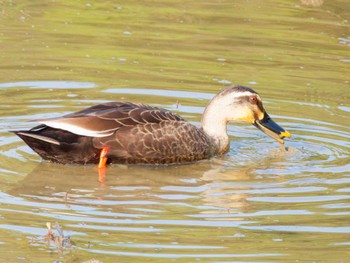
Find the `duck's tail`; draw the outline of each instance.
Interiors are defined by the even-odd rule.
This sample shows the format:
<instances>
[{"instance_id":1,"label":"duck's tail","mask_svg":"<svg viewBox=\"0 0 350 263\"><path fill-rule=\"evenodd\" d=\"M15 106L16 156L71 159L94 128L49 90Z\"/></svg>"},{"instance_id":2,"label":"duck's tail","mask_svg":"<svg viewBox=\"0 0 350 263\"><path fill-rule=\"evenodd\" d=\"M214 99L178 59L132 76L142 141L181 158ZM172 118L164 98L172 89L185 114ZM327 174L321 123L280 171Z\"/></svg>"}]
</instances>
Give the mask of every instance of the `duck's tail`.
<instances>
[{"instance_id":1,"label":"duck's tail","mask_svg":"<svg viewBox=\"0 0 350 263\"><path fill-rule=\"evenodd\" d=\"M53 128L46 126L39 126L29 130L10 131L21 138L29 147L44 159L60 163L76 163L80 164L93 163L98 163L100 150L94 147L93 148L92 137L80 136L67 131Z\"/></svg>"}]
</instances>

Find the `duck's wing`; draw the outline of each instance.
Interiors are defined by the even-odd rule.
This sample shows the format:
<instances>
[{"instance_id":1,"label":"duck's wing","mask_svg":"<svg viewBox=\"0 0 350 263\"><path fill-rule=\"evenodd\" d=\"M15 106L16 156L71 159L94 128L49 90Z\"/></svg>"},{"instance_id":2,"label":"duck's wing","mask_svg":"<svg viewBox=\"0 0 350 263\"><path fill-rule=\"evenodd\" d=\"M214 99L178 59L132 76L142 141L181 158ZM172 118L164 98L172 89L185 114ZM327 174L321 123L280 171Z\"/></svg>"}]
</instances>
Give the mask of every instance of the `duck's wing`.
<instances>
[{"instance_id":1,"label":"duck's wing","mask_svg":"<svg viewBox=\"0 0 350 263\"><path fill-rule=\"evenodd\" d=\"M78 135L94 137L104 137L112 135L117 130L123 127L131 127L140 124L155 123L159 123L162 121L185 121L180 116L167 110L149 106L142 104L119 102L108 102L110 103L99 104L65 116L56 118L44 119L37 120L38 122L53 128L65 130Z\"/></svg>"}]
</instances>

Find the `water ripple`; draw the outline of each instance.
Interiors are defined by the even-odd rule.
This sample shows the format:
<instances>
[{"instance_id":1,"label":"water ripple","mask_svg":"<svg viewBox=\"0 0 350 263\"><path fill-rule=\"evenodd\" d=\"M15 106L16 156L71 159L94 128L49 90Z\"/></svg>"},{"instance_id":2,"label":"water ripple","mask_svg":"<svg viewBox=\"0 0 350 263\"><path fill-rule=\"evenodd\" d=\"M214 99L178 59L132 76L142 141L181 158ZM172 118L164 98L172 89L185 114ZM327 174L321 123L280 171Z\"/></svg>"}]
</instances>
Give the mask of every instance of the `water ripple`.
<instances>
[{"instance_id":1,"label":"water ripple","mask_svg":"<svg viewBox=\"0 0 350 263\"><path fill-rule=\"evenodd\" d=\"M335 110L333 106L314 103L266 100L266 106L276 121L292 133L293 137L285 142L287 151L279 148L279 144L250 125L235 123L227 126L231 141L231 148L228 155L189 165L169 167L109 166L104 184L99 184L96 166L65 166L44 162L18 138L6 131L11 128L28 128L35 124L23 122L31 119L61 115L105 100L84 98L78 91L95 87L92 83L77 84L68 106L65 102L66 94L61 94L50 105L51 109L46 109L47 101L38 95L31 97L25 110L14 116L3 116L4 123L0 123L1 177L4 182L0 195L0 229L16 236L23 234L30 237L43 236L47 231L44 227L46 222L59 222L78 244L77 249L91 254L164 259L185 259L205 258L230 260L244 258L252 262L269 261L285 257L285 244L292 246L304 239L314 243L327 238L332 232L332 243L346 247L346 236L350 231L348 220L350 192L350 129L341 122L334 123L329 120L318 120L302 116L294 117L288 112L278 113L281 102L287 108L292 104L307 110L319 111L325 114ZM131 95L141 101L147 95L158 106L177 111L197 125L206 102L214 94L199 92L115 88L109 89L102 88L102 93L112 94ZM4 84L2 88L21 87L33 87L32 92L38 89L54 89L60 94L60 87L67 87L75 83L25 83ZM264 251L277 253L250 253L249 244L260 244L263 236ZM340 120L347 109L337 107L337 113ZM288 242L291 233L296 233L294 242ZM33 244L43 250L43 241ZM184 105L174 103L179 97ZM171 235L173 243L168 242Z\"/></svg>"}]
</instances>

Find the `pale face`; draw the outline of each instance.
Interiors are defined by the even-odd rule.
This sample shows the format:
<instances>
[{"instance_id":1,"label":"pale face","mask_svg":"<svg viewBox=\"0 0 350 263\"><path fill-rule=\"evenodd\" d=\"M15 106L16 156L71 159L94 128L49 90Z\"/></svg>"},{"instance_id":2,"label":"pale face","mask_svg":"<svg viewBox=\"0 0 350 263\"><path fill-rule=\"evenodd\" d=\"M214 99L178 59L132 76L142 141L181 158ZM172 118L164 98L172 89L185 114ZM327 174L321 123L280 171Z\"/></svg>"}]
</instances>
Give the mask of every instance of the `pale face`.
<instances>
[{"instance_id":1,"label":"pale face","mask_svg":"<svg viewBox=\"0 0 350 263\"><path fill-rule=\"evenodd\" d=\"M227 94L219 95L217 98L216 106L221 109L223 115L225 116L226 122L234 120L248 122L252 124L256 121L264 119L264 110L260 96L258 94L247 91L242 92L234 92Z\"/></svg>"},{"instance_id":2,"label":"pale face","mask_svg":"<svg viewBox=\"0 0 350 263\"><path fill-rule=\"evenodd\" d=\"M216 108L220 108L220 112L225 119L226 123L233 120L247 122L252 124L268 135L276 140L282 144L285 137L290 137L290 134L272 120L263 107L262 101L259 95L249 88L242 87L237 89L229 89L225 90L217 95L215 99L215 104Z\"/></svg>"},{"instance_id":3,"label":"pale face","mask_svg":"<svg viewBox=\"0 0 350 263\"><path fill-rule=\"evenodd\" d=\"M236 120L248 122L252 124L257 120L260 120L264 118L264 110L260 96L257 94L253 94L248 92L245 94L241 94L241 96L237 97L233 105L236 109L241 109L237 112L237 116L235 116Z\"/></svg>"}]
</instances>

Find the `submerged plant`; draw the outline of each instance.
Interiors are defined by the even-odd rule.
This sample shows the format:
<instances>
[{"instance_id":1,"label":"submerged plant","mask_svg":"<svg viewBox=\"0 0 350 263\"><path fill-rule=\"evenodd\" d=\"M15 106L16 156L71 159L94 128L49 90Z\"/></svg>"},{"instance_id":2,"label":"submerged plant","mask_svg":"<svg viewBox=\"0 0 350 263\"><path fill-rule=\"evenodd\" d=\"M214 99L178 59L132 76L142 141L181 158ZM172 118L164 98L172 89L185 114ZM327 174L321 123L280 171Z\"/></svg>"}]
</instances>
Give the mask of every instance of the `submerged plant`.
<instances>
[{"instance_id":1,"label":"submerged plant","mask_svg":"<svg viewBox=\"0 0 350 263\"><path fill-rule=\"evenodd\" d=\"M57 222L54 226L54 227L56 230L58 235L54 235L56 234L53 232L52 226L50 222L47 222L46 225L48 229L48 231L46 235L45 234L45 239L47 240L49 247L52 241L57 248L59 253L62 254L65 248L69 248L68 249L72 247L73 243L70 237L70 236L65 237L63 231L61 227Z\"/></svg>"}]
</instances>

